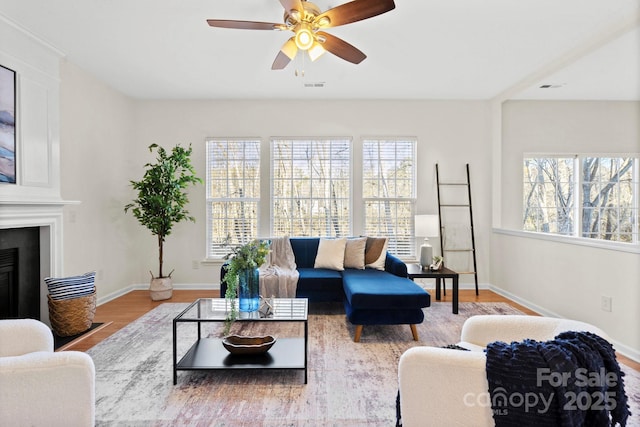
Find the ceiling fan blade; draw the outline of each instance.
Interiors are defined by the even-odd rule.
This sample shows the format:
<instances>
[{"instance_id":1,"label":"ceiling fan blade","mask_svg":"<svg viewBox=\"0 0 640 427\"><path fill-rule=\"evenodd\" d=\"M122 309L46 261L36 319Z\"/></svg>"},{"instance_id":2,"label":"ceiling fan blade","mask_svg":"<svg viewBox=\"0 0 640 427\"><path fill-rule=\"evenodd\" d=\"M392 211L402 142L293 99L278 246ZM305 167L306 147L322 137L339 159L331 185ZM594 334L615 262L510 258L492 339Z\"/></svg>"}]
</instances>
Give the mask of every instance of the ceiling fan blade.
<instances>
[{"instance_id":1,"label":"ceiling fan blade","mask_svg":"<svg viewBox=\"0 0 640 427\"><path fill-rule=\"evenodd\" d=\"M364 53L355 47L343 40L326 32L319 31L317 33L318 39L324 49L341 58L351 63L358 64L363 61L366 57Z\"/></svg>"},{"instance_id":2,"label":"ceiling fan blade","mask_svg":"<svg viewBox=\"0 0 640 427\"><path fill-rule=\"evenodd\" d=\"M249 21L227 20L211 19L206 20L210 26L215 27L224 28L239 29L262 30L278 30L282 24L271 23L265 22Z\"/></svg>"},{"instance_id":3,"label":"ceiling fan blade","mask_svg":"<svg viewBox=\"0 0 640 427\"><path fill-rule=\"evenodd\" d=\"M385 13L394 9L395 5L394 0L354 0L333 8L317 16L314 22L321 23L323 18L329 18L330 22L322 26L322 28L334 27L351 23L366 19Z\"/></svg>"},{"instance_id":4,"label":"ceiling fan blade","mask_svg":"<svg viewBox=\"0 0 640 427\"><path fill-rule=\"evenodd\" d=\"M291 12L292 10L296 10L301 13L304 11L303 5L301 0L280 0L281 5L282 5L286 12Z\"/></svg>"},{"instance_id":5,"label":"ceiling fan blade","mask_svg":"<svg viewBox=\"0 0 640 427\"><path fill-rule=\"evenodd\" d=\"M272 70L284 69L289 63L296 56L298 49L296 45L293 36L285 43L276 57L272 65Z\"/></svg>"}]
</instances>

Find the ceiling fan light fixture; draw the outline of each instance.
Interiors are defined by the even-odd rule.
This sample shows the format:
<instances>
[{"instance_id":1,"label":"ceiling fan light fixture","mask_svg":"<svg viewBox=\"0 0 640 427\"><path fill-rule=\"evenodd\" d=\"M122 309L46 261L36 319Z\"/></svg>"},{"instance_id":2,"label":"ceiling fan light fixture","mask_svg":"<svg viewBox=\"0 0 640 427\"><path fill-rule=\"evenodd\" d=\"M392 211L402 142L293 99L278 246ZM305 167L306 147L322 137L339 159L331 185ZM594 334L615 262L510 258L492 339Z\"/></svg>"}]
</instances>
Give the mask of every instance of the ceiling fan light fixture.
<instances>
[{"instance_id":1,"label":"ceiling fan light fixture","mask_svg":"<svg viewBox=\"0 0 640 427\"><path fill-rule=\"evenodd\" d=\"M295 22L300 22L301 18L301 14L298 10L294 9L293 8L290 12L289 10L289 15L294 21Z\"/></svg>"},{"instance_id":2,"label":"ceiling fan light fixture","mask_svg":"<svg viewBox=\"0 0 640 427\"><path fill-rule=\"evenodd\" d=\"M291 31L293 35L285 44L278 53L272 64L272 70L280 70L285 68L297 54L298 50L308 51L312 61L318 59L324 52L328 52L344 60L357 65L367 57L363 52L340 38L324 32L325 28L337 27L371 18L390 11L395 8L394 0L351 0L321 12L319 7L310 0L279 0L284 12L283 23L279 23L239 20L207 19L208 25L212 27L251 30L266 30Z\"/></svg>"},{"instance_id":3,"label":"ceiling fan light fixture","mask_svg":"<svg viewBox=\"0 0 640 427\"><path fill-rule=\"evenodd\" d=\"M318 42L314 42L312 46L308 51L309 56L312 62L313 61L314 61L324 54L326 51L323 46L319 43Z\"/></svg>"},{"instance_id":4,"label":"ceiling fan light fixture","mask_svg":"<svg viewBox=\"0 0 640 427\"><path fill-rule=\"evenodd\" d=\"M310 28L308 24L302 23L304 24L300 24L296 30L295 38L295 42L298 48L302 50L307 50L311 48L314 43L314 35Z\"/></svg>"},{"instance_id":5,"label":"ceiling fan light fixture","mask_svg":"<svg viewBox=\"0 0 640 427\"><path fill-rule=\"evenodd\" d=\"M290 38L284 45L281 50L291 61L296 56L298 48L297 47L293 38Z\"/></svg>"},{"instance_id":6,"label":"ceiling fan light fixture","mask_svg":"<svg viewBox=\"0 0 640 427\"><path fill-rule=\"evenodd\" d=\"M314 23L319 27L325 27L329 25L330 25L331 21L329 17L325 16L323 16Z\"/></svg>"}]
</instances>

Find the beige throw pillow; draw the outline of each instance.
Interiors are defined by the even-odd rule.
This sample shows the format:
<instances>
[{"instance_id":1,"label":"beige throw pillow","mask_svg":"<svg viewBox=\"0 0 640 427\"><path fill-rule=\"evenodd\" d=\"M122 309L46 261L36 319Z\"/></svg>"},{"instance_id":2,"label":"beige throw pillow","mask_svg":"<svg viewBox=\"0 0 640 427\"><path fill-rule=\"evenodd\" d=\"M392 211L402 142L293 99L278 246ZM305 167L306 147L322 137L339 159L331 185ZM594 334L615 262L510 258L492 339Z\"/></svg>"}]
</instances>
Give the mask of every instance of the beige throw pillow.
<instances>
[{"instance_id":1,"label":"beige throw pillow","mask_svg":"<svg viewBox=\"0 0 640 427\"><path fill-rule=\"evenodd\" d=\"M340 271L344 271L344 256L347 238L331 239L322 239L321 237L319 244L318 250L314 265L314 268L323 268Z\"/></svg>"},{"instance_id":2,"label":"beige throw pillow","mask_svg":"<svg viewBox=\"0 0 640 427\"><path fill-rule=\"evenodd\" d=\"M357 238L347 239L346 244L344 255L344 268L365 269L365 252L367 237Z\"/></svg>"},{"instance_id":3,"label":"beige throw pillow","mask_svg":"<svg viewBox=\"0 0 640 427\"><path fill-rule=\"evenodd\" d=\"M388 243L388 239L383 237L378 238L368 237L366 242L365 255L365 267L372 268L380 270L384 270Z\"/></svg>"}]
</instances>

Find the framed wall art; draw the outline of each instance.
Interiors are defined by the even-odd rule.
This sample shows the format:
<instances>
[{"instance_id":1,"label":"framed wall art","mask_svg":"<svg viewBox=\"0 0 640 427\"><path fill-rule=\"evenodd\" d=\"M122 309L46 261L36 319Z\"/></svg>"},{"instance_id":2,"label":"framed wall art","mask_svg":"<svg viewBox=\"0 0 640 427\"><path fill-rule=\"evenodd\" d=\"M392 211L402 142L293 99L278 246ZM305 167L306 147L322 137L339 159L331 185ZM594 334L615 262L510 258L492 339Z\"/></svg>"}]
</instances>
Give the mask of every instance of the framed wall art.
<instances>
[{"instance_id":1,"label":"framed wall art","mask_svg":"<svg viewBox=\"0 0 640 427\"><path fill-rule=\"evenodd\" d=\"M0 66L0 183L5 183L16 184L16 72L1 65Z\"/></svg>"}]
</instances>

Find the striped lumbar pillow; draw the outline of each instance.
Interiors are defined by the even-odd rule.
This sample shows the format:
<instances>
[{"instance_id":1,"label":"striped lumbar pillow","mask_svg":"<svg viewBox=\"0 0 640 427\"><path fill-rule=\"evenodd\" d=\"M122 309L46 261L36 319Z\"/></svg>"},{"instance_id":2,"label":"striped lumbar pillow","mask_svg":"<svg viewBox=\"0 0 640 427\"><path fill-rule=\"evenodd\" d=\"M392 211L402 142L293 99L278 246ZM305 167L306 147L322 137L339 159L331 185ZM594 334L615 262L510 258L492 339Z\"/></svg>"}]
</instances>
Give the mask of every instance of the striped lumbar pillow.
<instances>
[{"instance_id":1,"label":"striped lumbar pillow","mask_svg":"<svg viewBox=\"0 0 640 427\"><path fill-rule=\"evenodd\" d=\"M61 278L45 278L44 280L47 285L50 296L54 300L61 300L72 299L92 294L94 292L95 284L95 279L96 271L92 272L86 273L84 275Z\"/></svg>"}]
</instances>

